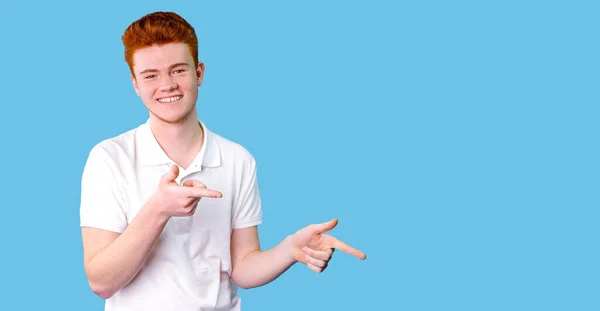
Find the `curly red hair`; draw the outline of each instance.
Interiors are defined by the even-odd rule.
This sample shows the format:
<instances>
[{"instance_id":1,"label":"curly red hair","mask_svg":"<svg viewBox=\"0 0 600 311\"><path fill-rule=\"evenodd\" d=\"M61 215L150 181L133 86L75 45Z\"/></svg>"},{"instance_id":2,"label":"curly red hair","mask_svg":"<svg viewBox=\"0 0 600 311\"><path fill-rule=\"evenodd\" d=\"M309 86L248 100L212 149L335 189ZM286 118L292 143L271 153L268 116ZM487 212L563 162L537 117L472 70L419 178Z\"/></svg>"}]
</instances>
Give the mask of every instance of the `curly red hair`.
<instances>
[{"instance_id":1,"label":"curly red hair","mask_svg":"<svg viewBox=\"0 0 600 311\"><path fill-rule=\"evenodd\" d=\"M126 29L122 39L125 49L125 60L129 66L132 75L136 76L133 71L133 55L136 50L154 45L161 45L171 43L183 43L187 44L194 60L194 66L198 65L198 40L194 28L183 18L177 14L172 12L155 12L146 15L134 22Z\"/></svg>"}]
</instances>

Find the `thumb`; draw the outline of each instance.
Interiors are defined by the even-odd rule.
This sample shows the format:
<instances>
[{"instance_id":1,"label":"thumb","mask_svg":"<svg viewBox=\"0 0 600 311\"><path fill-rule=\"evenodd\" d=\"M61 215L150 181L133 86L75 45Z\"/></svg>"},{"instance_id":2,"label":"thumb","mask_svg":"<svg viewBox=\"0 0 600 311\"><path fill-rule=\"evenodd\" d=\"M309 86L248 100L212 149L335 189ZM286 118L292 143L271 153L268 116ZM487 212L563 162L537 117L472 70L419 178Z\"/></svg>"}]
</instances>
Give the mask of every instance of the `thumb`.
<instances>
[{"instance_id":1,"label":"thumb","mask_svg":"<svg viewBox=\"0 0 600 311\"><path fill-rule=\"evenodd\" d=\"M337 226L338 222L339 221L335 218L327 222L319 224L317 224L313 227L319 232L322 233L331 230Z\"/></svg>"},{"instance_id":2,"label":"thumb","mask_svg":"<svg viewBox=\"0 0 600 311\"><path fill-rule=\"evenodd\" d=\"M173 183L179 174L179 169L177 165L172 165L169 172L162 176L161 181L163 183Z\"/></svg>"}]
</instances>

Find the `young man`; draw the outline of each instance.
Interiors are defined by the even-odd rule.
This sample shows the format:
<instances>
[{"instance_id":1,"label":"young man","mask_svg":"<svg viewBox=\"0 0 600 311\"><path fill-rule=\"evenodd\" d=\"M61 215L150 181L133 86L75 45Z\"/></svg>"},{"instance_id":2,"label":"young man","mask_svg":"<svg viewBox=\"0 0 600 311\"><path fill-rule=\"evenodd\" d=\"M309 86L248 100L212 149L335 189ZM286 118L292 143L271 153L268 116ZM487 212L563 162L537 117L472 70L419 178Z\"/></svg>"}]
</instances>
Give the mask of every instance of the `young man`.
<instances>
[{"instance_id":1,"label":"young man","mask_svg":"<svg viewBox=\"0 0 600 311\"><path fill-rule=\"evenodd\" d=\"M261 250L256 227L262 220L261 202L256 177L256 164L251 154L241 146L210 131L196 116L196 102L205 67L198 59L198 44L194 29L183 18L173 13L156 12L143 17L129 26L122 38L134 88L149 111L149 120L135 129L99 143L91 151L83 172L80 210L85 270L92 290L106 301L106 310L240 310L241 302L236 287L251 288L269 283L298 261L317 273L324 270L336 248L362 259L367 256L324 232L336 227L337 220L308 226L287 237L278 245L268 250Z\"/></svg>"}]
</instances>

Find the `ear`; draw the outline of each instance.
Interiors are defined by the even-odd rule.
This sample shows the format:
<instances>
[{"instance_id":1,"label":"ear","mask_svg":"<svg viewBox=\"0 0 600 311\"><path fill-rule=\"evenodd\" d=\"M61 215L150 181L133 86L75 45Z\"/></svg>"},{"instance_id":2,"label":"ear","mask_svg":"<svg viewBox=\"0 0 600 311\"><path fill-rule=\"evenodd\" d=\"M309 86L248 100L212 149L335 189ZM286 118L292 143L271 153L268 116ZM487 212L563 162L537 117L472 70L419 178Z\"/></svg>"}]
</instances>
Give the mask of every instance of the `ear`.
<instances>
[{"instance_id":1,"label":"ear","mask_svg":"<svg viewBox=\"0 0 600 311\"><path fill-rule=\"evenodd\" d=\"M197 81L197 85L200 86L201 86L205 69L205 65L201 62L199 62L197 68L196 67Z\"/></svg>"},{"instance_id":2,"label":"ear","mask_svg":"<svg viewBox=\"0 0 600 311\"><path fill-rule=\"evenodd\" d=\"M140 96L140 94L136 78L132 75L130 77L132 81L133 86L137 95Z\"/></svg>"}]
</instances>

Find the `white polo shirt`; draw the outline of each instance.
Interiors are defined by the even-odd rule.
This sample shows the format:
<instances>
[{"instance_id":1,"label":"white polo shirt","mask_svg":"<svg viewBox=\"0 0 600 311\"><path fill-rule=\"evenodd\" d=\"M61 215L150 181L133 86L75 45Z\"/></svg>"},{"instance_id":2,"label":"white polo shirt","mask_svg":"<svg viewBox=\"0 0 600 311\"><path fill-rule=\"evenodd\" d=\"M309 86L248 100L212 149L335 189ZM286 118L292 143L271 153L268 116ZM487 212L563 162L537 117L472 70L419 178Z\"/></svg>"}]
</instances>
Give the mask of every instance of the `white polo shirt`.
<instances>
[{"instance_id":1,"label":"white polo shirt","mask_svg":"<svg viewBox=\"0 0 600 311\"><path fill-rule=\"evenodd\" d=\"M180 174L176 181L180 184L189 179L198 179L210 189L220 191L223 195L221 199L202 198L193 216L187 217L172 217L168 222L143 267L131 282L106 301L106 311L170 310L185 311L214 310L240 310L241 300L237 293L237 287L230 277L232 270L230 251L230 238L232 229L254 226L262 222L261 203L256 176L256 163L251 154L242 146L211 132L200 121L204 135L204 143L197 157L186 171L180 166ZM98 228L116 232L123 232L144 204L156 190L161 176L167 173L174 162L166 155L156 140L148 122L116 137L101 142L91 150L83 172L80 214L81 226Z\"/></svg>"}]
</instances>

